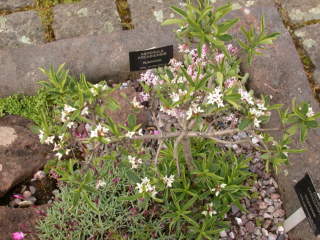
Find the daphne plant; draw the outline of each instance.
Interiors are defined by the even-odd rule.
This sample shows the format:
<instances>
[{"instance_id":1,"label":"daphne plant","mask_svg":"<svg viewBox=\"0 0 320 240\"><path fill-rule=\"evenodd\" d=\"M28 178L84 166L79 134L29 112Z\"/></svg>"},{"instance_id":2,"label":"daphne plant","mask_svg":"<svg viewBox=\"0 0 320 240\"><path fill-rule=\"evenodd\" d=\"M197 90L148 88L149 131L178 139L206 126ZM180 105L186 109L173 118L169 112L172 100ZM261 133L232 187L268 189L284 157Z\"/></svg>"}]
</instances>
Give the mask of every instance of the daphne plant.
<instances>
[{"instance_id":1,"label":"daphne plant","mask_svg":"<svg viewBox=\"0 0 320 240\"><path fill-rule=\"evenodd\" d=\"M309 103L292 103L291 109L286 109L280 104L271 105L269 98L264 96L256 97L252 90L248 91L245 86L249 74L240 73L239 48L230 42L234 39L227 33L238 20L222 21L222 17L231 11L231 6L227 5L214 10L208 0L200 0L198 5L187 4L187 9L171 8L183 18L167 20L164 24L177 23L182 27L178 32L179 37L184 40L178 49L184 59L171 59L169 66L154 70L149 70L142 74L138 81L142 90L132 99L128 99L138 111L142 109L149 111L154 125L153 131L138 124L134 115L129 115L126 124L116 123L106 111L118 109L118 104L110 95L121 86L111 87L104 82L97 84L88 83L82 75L78 81L73 78L61 66L56 73L53 69L44 72L49 76L49 81L42 84L56 104L52 107L53 119L43 110L40 137L41 141L53 145L56 156L53 171L60 175L62 180L74 189L74 207L82 199L86 201L93 211L97 212L99 208L91 197L103 184L97 171L102 161L113 161L115 165L126 170L128 178L135 187L130 190L130 194L120 197L124 201L137 202L137 211L152 211L155 207L160 209L162 217L169 230L164 234L175 235L175 239L214 239L221 230L227 228L228 222L225 217L232 205L236 205L242 210L241 199L246 196L249 189L243 185L253 175L248 171L250 158L233 153L235 146L246 144L261 152L267 168L277 169L281 164L288 162L288 153L297 153L303 150L289 148L293 137L298 134L301 141L305 140L310 129L318 127L319 113L314 113ZM278 34L265 34L263 18L259 32L243 30L247 39L247 43L239 41L240 46L248 53L250 62L258 47L271 43ZM278 128L264 128L273 113L278 114L280 120ZM270 134L275 131L281 133L277 140ZM244 137L235 138L241 132ZM70 159L67 165L65 159Z\"/></svg>"}]
</instances>

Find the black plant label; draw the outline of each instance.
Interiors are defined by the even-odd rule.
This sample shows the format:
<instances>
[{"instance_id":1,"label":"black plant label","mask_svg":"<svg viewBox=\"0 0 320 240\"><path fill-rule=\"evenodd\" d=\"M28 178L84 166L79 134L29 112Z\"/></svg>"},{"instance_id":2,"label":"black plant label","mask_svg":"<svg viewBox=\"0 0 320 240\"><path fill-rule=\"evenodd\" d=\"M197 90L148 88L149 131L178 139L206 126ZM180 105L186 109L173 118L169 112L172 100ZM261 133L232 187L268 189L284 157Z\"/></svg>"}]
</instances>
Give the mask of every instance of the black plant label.
<instances>
[{"instance_id":1,"label":"black plant label","mask_svg":"<svg viewBox=\"0 0 320 240\"><path fill-rule=\"evenodd\" d=\"M307 172L306 174L294 187L297 194L302 207L313 230L316 236L320 235L320 199L310 176Z\"/></svg>"},{"instance_id":2,"label":"black plant label","mask_svg":"<svg viewBox=\"0 0 320 240\"><path fill-rule=\"evenodd\" d=\"M162 67L168 64L171 58L172 60L173 56L173 46L171 45L159 48L155 48L141 51L129 52L130 66L130 71L137 71L155 68Z\"/></svg>"}]
</instances>

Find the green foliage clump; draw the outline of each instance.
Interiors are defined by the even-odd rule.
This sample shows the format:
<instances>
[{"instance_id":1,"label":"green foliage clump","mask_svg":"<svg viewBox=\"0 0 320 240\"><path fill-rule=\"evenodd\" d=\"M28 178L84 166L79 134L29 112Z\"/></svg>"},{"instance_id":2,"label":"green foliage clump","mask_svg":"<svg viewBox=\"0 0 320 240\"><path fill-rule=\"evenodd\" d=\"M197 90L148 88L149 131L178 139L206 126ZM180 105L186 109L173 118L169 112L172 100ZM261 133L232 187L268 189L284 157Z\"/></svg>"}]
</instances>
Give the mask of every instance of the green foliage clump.
<instances>
[{"instance_id":1,"label":"green foliage clump","mask_svg":"<svg viewBox=\"0 0 320 240\"><path fill-rule=\"evenodd\" d=\"M39 90L37 94L33 96L26 96L21 94L17 94L4 98L0 98L0 117L2 117L8 114L13 115L18 115L29 119L33 121L38 125L40 124L41 120L40 114L40 110L46 108L47 106L47 97L45 92L40 90Z\"/></svg>"},{"instance_id":2,"label":"green foliage clump","mask_svg":"<svg viewBox=\"0 0 320 240\"><path fill-rule=\"evenodd\" d=\"M63 240L68 239L72 240L101 239L159 239L175 239L177 238L163 235L165 222L159 219L159 212L156 205L154 205L148 209L141 209L138 204L131 202L123 202L120 198L129 196L134 189L129 178L131 172L122 166L117 166L114 159L105 159L99 163L99 168L94 168L89 170L91 177L87 178L89 182L86 187L91 189L90 193L87 197L91 201L90 206L87 201L81 201L81 204L74 205L75 186L71 184L66 185L61 188L61 192L57 196L58 200L54 202L53 206L48 209L48 217L41 221L38 227L40 232L39 237L43 240ZM92 178L95 173L95 179ZM98 178L98 182L94 181Z\"/></svg>"}]
</instances>

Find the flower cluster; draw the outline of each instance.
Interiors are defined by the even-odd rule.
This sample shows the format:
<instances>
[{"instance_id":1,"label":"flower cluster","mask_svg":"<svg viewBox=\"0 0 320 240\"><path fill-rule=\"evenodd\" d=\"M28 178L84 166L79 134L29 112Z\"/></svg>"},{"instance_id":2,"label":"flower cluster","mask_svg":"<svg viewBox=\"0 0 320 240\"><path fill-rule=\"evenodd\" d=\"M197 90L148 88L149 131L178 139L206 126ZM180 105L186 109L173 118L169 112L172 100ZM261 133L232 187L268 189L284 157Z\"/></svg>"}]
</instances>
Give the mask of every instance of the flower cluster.
<instances>
[{"instance_id":1,"label":"flower cluster","mask_svg":"<svg viewBox=\"0 0 320 240\"><path fill-rule=\"evenodd\" d=\"M110 87L106 86L108 85L104 83L99 83L94 85L92 85L94 86L90 88L90 92L91 92L93 96L97 96L98 95L100 91L104 91Z\"/></svg>"},{"instance_id":2,"label":"flower cluster","mask_svg":"<svg viewBox=\"0 0 320 240\"><path fill-rule=\"evenodd\" d=\"M77 110L77 109L69 105L65 104L64 107L63 111L61 113L61 120L62 122L66 122L69 121L70 118L67 116L71 113Z\"/></svg>"},{"instance_id":3,"label":"flower cluster","mask_svg":"<svg viewBox=\"0 0 320 240\"><path fill-rule=\"evenodd\" d=\"M139 166L140 165L142 164L142 160L139 158L134 157L129 155L128 158L130 165L131 163L131 168L133 169L137 169Z\"/></svg>"},{"instance_id":4,"label":"flower cluster","mask_svg":"<svg viewBox=\"0 0 320 240\"><path fill-rule=\"evenodd\" d=\"M213 207L213 203L210 203L206 205L206 210L202 211L201 214L203 214L203 215L212 217L212 216L217 214L217 210L216 212Z\"/></svg>"},{"instance_id":5,"label":"flower cluster","mask_svg":"<svg viewBox=\"0 0 320 240\"><path fill-rule=\"evenodd\" d=\"M216 187L211 189L212 193L213 191L216 197L219 196L219 195L223 189L228 185L224 183L220 184L219 183Z\"/></svg>"},{"instance_id":6,"label":"flower cluster","mask_svg":"<svg viewBox=\"0 0 320 240\"><path fill-rule=\"evenodd\" d=\"M210 104L217 104L218 108L223 107L224 107L223 98L222 90L221 87L216 87L212 93L209 93L208 97L207 98L207 103Z\"/></svg>"},{"instance_id":7,"label":"flower cluster","mask_svg":"<svg viewBox=\"0 0 320 240\"><path fill-rule=\"evenodd\" d=\"M150 183L150 179L146 177L142 179L141 183L137 183L136 189L138 189L138 192L141 193L150 193L152 197L155 197L157 193L157 191L156 190L154 185L153 187Z\"/></svg>"},{"instance_id":8,"label":"flower cluster","mask_svg":"<svg viewBox=\"0 0 320 240\"><path fill-rule=\"evenodd\" d=\"M99 123L94 130L91 130L90 134L90 138L93 138L101 136L102 137L106 137L106 135L109 131L109 129L108 128L103 126Z\"/></svg>"},{"instance_id":9,"label":"flower cluster","mask_svg":"<svg viewBox=\"0 0 320 240\"><path fill-rule=\"evenodd\" d=\"M141 74L141 78L137 80L140 82L143 82L148 85L151 86L155 86L161 84L163 84L163 80L162 80L155 74L154 73L152 70L147 70L145 73Z\"/></svg>"},{"instance_id":10,"label":"flower cluster","mask_svg":"<svg viewBox=\"0 0 320 240\"><path fill-rule=\"evenodd\" d=\"M172 185L174 181L174 175L172 175L169 177L167 176L163 177L163 181L167 187L172 187Z\"/></svg>"}]
</instances>

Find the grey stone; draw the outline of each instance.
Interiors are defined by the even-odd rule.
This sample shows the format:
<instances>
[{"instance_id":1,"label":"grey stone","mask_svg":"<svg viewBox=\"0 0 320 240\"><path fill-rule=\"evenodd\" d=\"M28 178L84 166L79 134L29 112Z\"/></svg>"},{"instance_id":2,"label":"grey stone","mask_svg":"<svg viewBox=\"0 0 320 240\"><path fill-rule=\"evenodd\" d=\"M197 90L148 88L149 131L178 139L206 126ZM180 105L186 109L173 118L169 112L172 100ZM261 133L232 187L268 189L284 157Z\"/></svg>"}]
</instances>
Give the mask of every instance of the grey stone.
<instances>
[{"instance_id":1,"label":"grey stone","mask_svg":"<svg viewBox=\"0 0 320 240\"><path fill-rule=\"evenodd\" d=\"M0 5L0 10L12 10L16 8L20 8L28 6L32 6L34 2L33 0L1 0Z\"/></svg>"},{"instance_id":2,"label":"grey stone","mask_svg":"<svg viewBox=\"0 0 320 240\"><path fill-rule=\"evenodd\" d=\"M114 31L122 31L121 22L119 18L114 0L85 0L78 3L66 4L61 4L54 7L54 18L53 29L57 40L76 37L82 36L95 35L107 33L110 33Z\"/></svg>"},{"instance_id":3,"label":"grey stone","mask_svg":"<svg viewBox=\"0 0 320 240\"><path fill-rule=\"evenodd\" d=\"M46 79L38 67L48 68L50 66L56 67L63 63L66 63L66 68L70 69L72 74L84 73L89 81L94 82L103 80L119 82L128 80L130 76L129 59L129 52L147 49L156 46L174 45L176 50L177 46L174 34L167 31L161 28L146 32L140 30L136 30L115 32L108 34L61 40L43 45L12 49L6 49L0 50L0 96L4 97L14 93L20 93L33 94L38 86L35 82ZM177 53L175 50L174 54L176 57Z\"/></svg>"},{"instance_id":4,"label":"grey stone","mask_svg":"<svg viewBox=\"0 0 320 240\"><path fill-rule=\"evenodd\" d=\"M320 37L319 39L320 33L320 24L315 24L313 25L309 25L302 28L296 31L295 30L295 35L300 38L301 42L302 42L304 47L316 68L315 72L313 76L314 80L315 80L316 84L320 85ZM319 6L319 12L320 10L320 4Z\"/></svg>"},{"instance_id":5,"label":"grey stone","mask_svg":"<svg viewBox=\"0 0 320 240\"><path fill-rule=\"evenodd\" d=\"M302 5L301 0L282 0L283 4L282 3L283 6L288 12L289 17L291 21L295 23L300 22L302 22L310 20L320 19L320 4L318 0L304 0Z\"/></svg>"},{"instance_id":6,"label":"grey stone","mask_svg":"<svg viewBox=\"0 0 320 240\"><path fill-rule=\"evenodd\" d=\"M141 0L128 0L129 7L130 9L132 22L135 29L152 29L159 26L163 21L169 18L175 18L178 16L169 8L172 6L178 6L184 2L183 0L147 0L149 1Z\"/></svg>"},{"instance_id":7,"label":"grey stone","mask_svg":"<svg viewBox=\"0 0 320 240\"><path fill-rule=\"evenodd\" d=\"M3 16L0 16L0 48L15 47L19 47L39 44L44 42L44 33L42 25L39 17L36 11L27 11L25 12L18 12Z\"/></svg>"}]
</instances>

